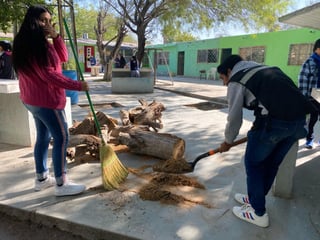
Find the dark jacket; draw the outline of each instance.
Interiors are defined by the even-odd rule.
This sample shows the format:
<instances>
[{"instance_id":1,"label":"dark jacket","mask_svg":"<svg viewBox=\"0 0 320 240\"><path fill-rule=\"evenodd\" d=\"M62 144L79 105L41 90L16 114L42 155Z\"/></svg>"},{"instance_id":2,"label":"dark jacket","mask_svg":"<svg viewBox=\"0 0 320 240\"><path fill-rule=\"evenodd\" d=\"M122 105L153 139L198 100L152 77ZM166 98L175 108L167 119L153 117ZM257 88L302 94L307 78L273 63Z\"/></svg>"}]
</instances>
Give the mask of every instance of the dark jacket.
<instances>
[{"instance_id":1,"label":"dark jacket","mask_svg":"<svg viewBox=\"0 0 320 240\"><path fill-rule=\"evenodd\" d=\"M246 107L255 111L255 116L259 115L258 101L260 101L264 107L268 110L270 116L277 119L284 120L291 120L300 119L306 116L307 114L315 111L314 107L308 100L299 90L292 80L277 67L258 66L248 69L241 70L231 77L230 82L238 82L250 90L257 100L256 104Z\"/></svg>"},{"instance_id":2,"label":"dark jacket","mask_svg":"<svg viewBox=\"0 0 320 240\"><path fill-rule=\"evenodd\" d=\"M122 55L120 58L120 66L118 67L123 68L124 68L126 64L126 61L124 57Z\"/></svg>"},{"instance_id":3,"label":"dark jacket","mask_svg":"<svg viewBox=\"0 0 320 240\"><path fill-rule=\"evenodd\" d=\"M12 65L12 61L11 54L6 52L2 52L4 53L0 56L0 79L13 79L15 78L13 69Z\"/></svg>"},{"instance_id":4,"label":"dark jacket","mask_svg":"<svg viewBox=\"0 0 320 240\"><path fill-rule=\"evenodd\" d=\"M130 62L130 70L132 71L140 69L138 67L138 60L137 62L136 58L132 58Z\"/></svg>"}]
</instances>

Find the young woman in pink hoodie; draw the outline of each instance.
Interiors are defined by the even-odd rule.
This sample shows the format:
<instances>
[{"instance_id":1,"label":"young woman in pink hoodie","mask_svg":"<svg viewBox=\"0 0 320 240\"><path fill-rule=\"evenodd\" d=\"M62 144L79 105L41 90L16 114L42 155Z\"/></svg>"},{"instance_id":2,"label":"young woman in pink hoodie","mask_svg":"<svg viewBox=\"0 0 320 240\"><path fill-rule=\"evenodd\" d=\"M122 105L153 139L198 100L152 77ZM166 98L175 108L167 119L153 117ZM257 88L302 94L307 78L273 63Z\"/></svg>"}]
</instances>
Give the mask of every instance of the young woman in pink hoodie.
<instances>
[{"instance_id":1,"label":"young woman in pink hoodie","mask_svg":"<svg viewBox=\"0 0 320 240\"><path fill-rule=\"evenodd\" d=\"M45 188L55 185L55 196L62 196L79 194L85 190L85 186L81 184L76 184L69 181L66 176L67 171L66 152L68 141L68 128L64 109L66 104L66 99L65 90L88 91L88 83L80 81L75 81L66 77L62 73L61 62L66 62L68 57L68 52L63 40L55 30L54 26L51 22L51 14L47 8L43 6L31 6L28 9L17 35L14 40L12 54L13 66L19 79L20 97L23 103L26 107L33 115L35 122L37 133L36 143L34 149L35 166L36 170L35 190L39 191ZM53 139L52 159L54 170L54 178L50 176L47 164L49 143L52 137ZM51 38L52 42L48 40Z\"/></svg>"}]
</instances>

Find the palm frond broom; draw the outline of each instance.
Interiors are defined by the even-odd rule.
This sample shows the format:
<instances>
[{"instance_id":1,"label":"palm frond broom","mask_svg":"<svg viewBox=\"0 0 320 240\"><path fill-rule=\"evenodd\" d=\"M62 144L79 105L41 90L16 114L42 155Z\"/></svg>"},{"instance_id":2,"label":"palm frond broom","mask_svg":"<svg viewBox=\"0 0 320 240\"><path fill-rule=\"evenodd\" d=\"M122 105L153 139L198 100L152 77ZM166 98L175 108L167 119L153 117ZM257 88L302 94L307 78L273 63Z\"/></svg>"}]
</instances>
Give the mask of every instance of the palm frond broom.
<instances>
[{"instance_id":1,"label":"palm frond broom","mask_svg":"<svg viewBox=\"0 0 320 240\"><path fill-rule=\"evenodd\" d=\"M108 190L113 190L118 188L120 183L121 183L126 179L128 175L128 171L126 167L124 167L114 151L111 146L106 143L103 137L101 132L101 128L99 123L88 91L86 91L86 94L94 120L96 127L97 127L98 133L101 139L101 144L99 148L99 153L101 165L102 175L102 180L104 188ZM73 43L69 29L66 22L65 17L63 20L64 24L69 40L78 70L80 75L81 81L85 81L84 80L83 74L79 63L78 56Z\"/></svg>"}]
</instances>

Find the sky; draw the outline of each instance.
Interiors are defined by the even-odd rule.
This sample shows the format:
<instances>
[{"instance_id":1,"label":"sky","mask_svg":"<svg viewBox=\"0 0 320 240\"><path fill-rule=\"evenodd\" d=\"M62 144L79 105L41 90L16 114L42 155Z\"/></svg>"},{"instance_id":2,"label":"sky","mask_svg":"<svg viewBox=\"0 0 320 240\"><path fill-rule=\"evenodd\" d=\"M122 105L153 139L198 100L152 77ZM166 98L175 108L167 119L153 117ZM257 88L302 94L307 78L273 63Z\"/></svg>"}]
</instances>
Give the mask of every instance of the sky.
<instances>
[{"instance_id":1,"label":"sky","mask_svg":"<svg viewBox=\"0 0 320 240\"><path fill-rule=\"evenodd\" d=\"M245 30L238 26L233 26L230 24L226 28L225 27L223 32L217 34L217 32L213 30L209 31L204 31L197 33L197 37L199 37L199 39L203 39L214 38L222 36L226 36L239 35L248 34L256 32L255 30L249 30L249 32L246 32ZM292 12L300 9L314 4L320 2L320 0L296 0L293 2L295 2L293 6L290 9L289 8L287 13L291 13Z\"/></svg>"}]
</instances>

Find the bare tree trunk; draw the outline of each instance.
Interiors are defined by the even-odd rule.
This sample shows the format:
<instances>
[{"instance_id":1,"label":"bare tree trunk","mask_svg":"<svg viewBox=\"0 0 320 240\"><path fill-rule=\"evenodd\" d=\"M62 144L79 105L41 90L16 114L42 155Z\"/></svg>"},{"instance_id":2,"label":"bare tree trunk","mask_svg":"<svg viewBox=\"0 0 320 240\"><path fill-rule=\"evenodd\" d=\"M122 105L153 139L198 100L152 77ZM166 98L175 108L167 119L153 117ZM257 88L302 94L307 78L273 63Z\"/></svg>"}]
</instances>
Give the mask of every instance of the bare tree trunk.
<instances>
[{"instance_id":1,"label":"bare tree trunk","mask_svg":"<svg viewBox=\"0 0 320 240\"><path fill-rule=\"evenodd\" d=\"M125 20L121 19L120 20L117 36L116 36L111 39L105 44L103 44L103 36L106 32L107 30L103 23L107 15L107 9L101 2L99 13L97 17L97 24L94 28L96 35L97 41L97 45L101 62L101 63L104 67L104 75L103 79L107 81L111 81L112 79L112 71L113 61L115 57L118 53L122 43L128 31L125 26L124 21ZM105 50L110 43L116 39L116 43L109 54L107 56Z\"/></svg>"},{"instance_id":2,"label":"bare tree trunk","mask_svg":"<svg viewBox=\"0 0 320 240\"><path fill-rule=\"evenodd\" d=\"M138 40L138 50L136 54L137 59L141 68L143 60L143 59L145 51L146 38L145 35L145 29L143 27L139 27L141 28L138 28L138 34L137 32Z\"/></svg>"},{"instance_id":3,"label":"bare tree trunk","mask_svg":"<svg viewBox=\"0 0 320 240\"><path fill-rule=\"evenodd\" d=\"M100 60L101 65L105 67L103 68L106 69L106 64L107 66L106 59L106 55L104 49L105 47L103 43L103 36L106 32L107 31L105 26L103 25L104 19L105 19L107 15L107 11L105 7L105 5L104 7L101 1L100 3L99 12L97 18L97 26L94 26L94 28L96 35L97 42L96 42L99 54Z\"/></svg>"},{"instance_id":4,"label":"bare tree trunk","mask_svg":"<svg viewBox=\"0 0 320 240\"><path fill-rule=\"evenodd\" d=\"M119 25L116 41L116 43L112 50L110 54L109 61L107 64L107 71L105 74L106 78L104 78L108 81L111 81L112 79L112 72L113 64L114 60L118 53L120 49L124 39L128 31L125 26L123 22Z\"/></svg>"},{"instance_id":5,"label":"bare tree trunk","mask_svg":"<svg viewBox=\"0 0 320 240\"><path fill-rule=\"evenodd\" d=\"M107 81L111 81L112 79L112 67L113 63L112 65L113 60L112 62L109 56L106 61L104 75L103 79Z\"/></svg>"}]
</instances>

